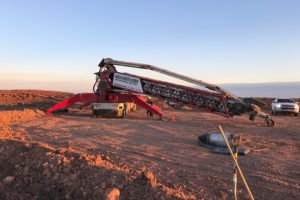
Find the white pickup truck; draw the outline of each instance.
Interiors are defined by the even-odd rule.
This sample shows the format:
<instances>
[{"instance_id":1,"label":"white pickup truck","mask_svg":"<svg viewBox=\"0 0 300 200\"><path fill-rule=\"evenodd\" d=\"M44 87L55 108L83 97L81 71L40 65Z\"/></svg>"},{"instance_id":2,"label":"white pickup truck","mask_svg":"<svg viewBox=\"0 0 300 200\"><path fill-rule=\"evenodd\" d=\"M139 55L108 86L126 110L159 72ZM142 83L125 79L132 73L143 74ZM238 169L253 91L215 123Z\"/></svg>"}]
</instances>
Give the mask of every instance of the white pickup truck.
<instances>
[{"instance_id":1,"label":"white pickup truck","mask_svg":"<svg viewBox=\"0 0 300 200\"><path fill-rule=\"evenodd\" d=\"M297 102L296 102L292 99L276 99L272 102L271 107L272 105L272 112L275 116L276 115L279 113L292 113L296 116L298 116L299 112L299 106Z\"/></svg>"}]
</instances>

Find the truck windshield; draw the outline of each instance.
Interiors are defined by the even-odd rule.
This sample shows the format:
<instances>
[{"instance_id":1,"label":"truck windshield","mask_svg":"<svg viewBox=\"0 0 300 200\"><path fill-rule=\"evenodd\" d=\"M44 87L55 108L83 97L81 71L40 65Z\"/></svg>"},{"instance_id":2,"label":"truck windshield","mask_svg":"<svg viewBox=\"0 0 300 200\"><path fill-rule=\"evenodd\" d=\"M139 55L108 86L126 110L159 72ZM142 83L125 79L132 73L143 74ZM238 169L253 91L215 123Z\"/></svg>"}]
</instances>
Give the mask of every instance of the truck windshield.
<instances>
[{"instance_id":1,"label":"truck windshield","mask_svg":"<svg viewBox=\"0 0 300 200\"><path fill-rule=\"evenodd\" d=\"M291 99L278 99L278 101L276 102L281 103L293 103L295 102Z\"/></svg>"}]
</instances>

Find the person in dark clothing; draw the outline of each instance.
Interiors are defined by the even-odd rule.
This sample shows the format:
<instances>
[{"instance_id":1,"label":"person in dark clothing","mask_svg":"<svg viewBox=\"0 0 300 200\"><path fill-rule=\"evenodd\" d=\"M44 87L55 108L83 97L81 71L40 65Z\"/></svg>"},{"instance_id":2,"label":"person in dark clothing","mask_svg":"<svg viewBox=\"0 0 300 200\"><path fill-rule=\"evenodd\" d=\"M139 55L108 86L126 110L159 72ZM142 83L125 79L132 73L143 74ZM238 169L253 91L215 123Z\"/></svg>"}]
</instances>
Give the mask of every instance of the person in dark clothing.
<instances>
[{"instance_id":1,"label":"person in dark clothing","mask_svg":"<svg viewBox=\"0 0 300 200\"><path fill-rule=\"evenodd\" d=\"M153 113L151 111L147 110L147 116L148 118L152 118L153 117ZM147 101L148 104L152 106L153 104L152 100L151 102L151 97L149 97Z\"/></svg>"}]
</instances>

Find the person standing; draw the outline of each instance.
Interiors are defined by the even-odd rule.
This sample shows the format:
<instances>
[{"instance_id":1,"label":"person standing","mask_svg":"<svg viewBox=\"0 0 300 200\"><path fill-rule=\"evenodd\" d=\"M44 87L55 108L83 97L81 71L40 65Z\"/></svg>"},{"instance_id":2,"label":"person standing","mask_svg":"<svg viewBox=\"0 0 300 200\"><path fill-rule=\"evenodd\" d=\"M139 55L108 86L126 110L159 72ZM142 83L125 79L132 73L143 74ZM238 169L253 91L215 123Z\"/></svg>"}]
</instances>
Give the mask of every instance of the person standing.
<instances>
[{"instance_id":1,"label":"person standing","mask_svg":"<svg viewBox=\"0 0 300 200\"><path fill-rule=\"evenodd\" d=\"M147 116L148 118L152 118L153 117L153 113L149 110L147 110ZM150 105L152 106L153 104L152 100L151 102L151 97L148 97L147 101L146 102Z\"/></svg>"}]
</instances>

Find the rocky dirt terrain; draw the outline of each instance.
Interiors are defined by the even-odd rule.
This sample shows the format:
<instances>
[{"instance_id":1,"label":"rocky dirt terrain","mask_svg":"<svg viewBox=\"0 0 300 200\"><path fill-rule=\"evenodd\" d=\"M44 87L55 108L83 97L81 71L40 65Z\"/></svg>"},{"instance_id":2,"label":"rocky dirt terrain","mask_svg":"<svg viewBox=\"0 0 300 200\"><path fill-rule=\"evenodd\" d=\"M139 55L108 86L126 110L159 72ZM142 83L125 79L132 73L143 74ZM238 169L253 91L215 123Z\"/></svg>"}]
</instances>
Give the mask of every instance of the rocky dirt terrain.
<instances>
[{"instance_id":1,"label":"rocky dirt terrain","mask_svg":"<svg viewBox=\"0 0 300 200\"><path fill-rule=\"evenodd\" d=\"M72 94L67 93L31 90L0 91L0 199L113 199L118 196L123 199L233 199L232 182L232 171L233 163L230 156L212 153L207 149L198 145L197 140L199 135L218 132L217 126L221 124L226 132L235 133L242 135L242 145L251 149L251 154L239 157L240 164L256 199L300 199L300 117L287 116L274 116L277 123L276 128L269 128L261 121L254 122L248 121L247 116L241 116L229 119L217 115L189 110L176 110L168 108L164 108L168 116L173 116L175 121L161 121L155 118L150 120L146 118L146 112L142 110L129 114L126 119L94 118L89 109L80 110L72 108L69 113L46 115L42 111ZM248 199L247 193L240 178L238 186L240 199Z\"/></svg>"}]
</instances>

